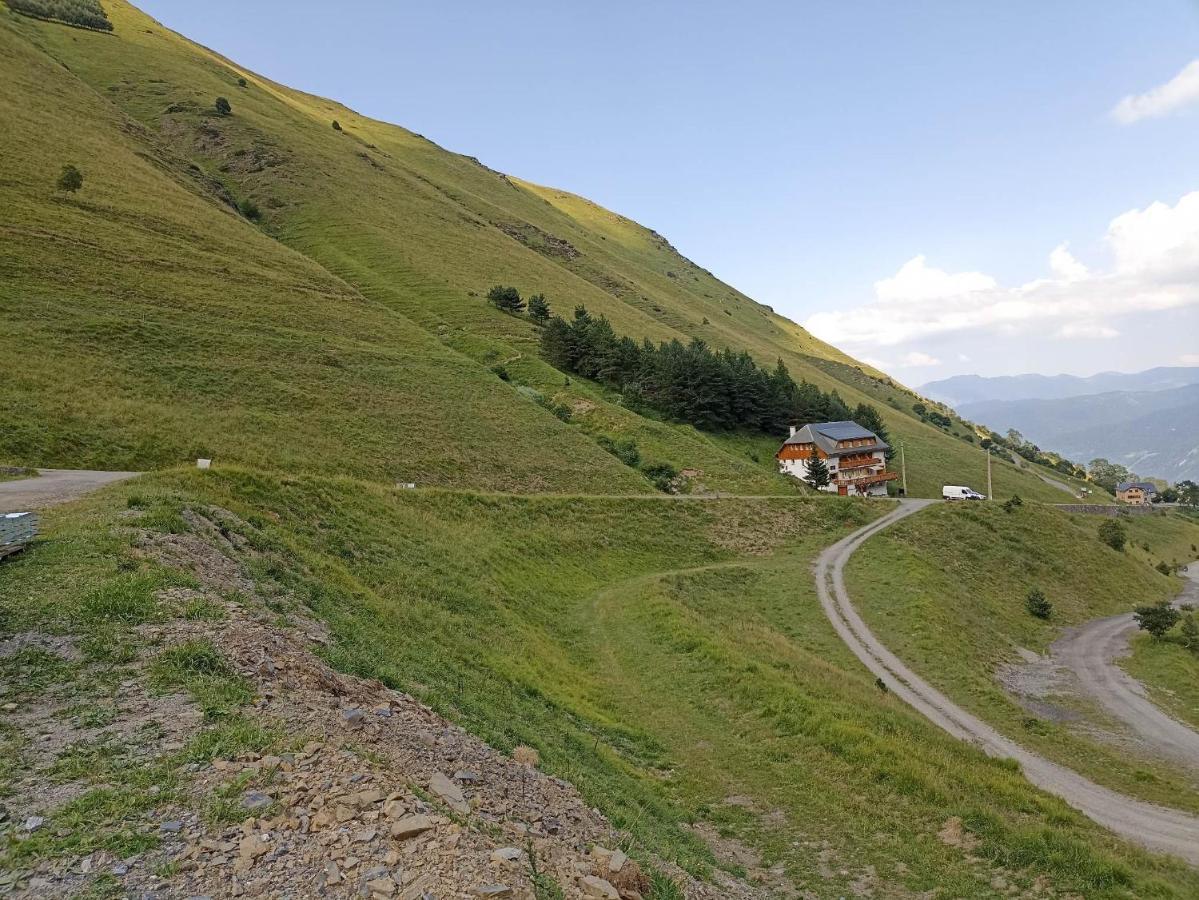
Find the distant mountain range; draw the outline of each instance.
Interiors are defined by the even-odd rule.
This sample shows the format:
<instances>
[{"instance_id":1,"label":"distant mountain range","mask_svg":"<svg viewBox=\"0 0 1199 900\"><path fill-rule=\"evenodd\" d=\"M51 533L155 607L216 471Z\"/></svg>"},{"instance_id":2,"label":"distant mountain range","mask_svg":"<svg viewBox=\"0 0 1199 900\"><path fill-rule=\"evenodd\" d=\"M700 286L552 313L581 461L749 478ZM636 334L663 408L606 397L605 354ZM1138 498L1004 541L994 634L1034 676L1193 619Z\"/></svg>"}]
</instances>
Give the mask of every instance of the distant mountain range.
<instances>
[{"instance_id":1,"label":"distant mountain range","mask_svg":"<svg viewBox=\"0 0 1199 900\"><path fill-rule=\"evenodd\" d=\"M988 377L973 375L956 376L926 384L918 390L925 396L961 410L961 405L988 400L1060 399L1113 392L1155 392L1199 384L1199 367L1159 367L1136 373L1104 372L1086 377L1061 374L1050 376L1035 374Z\"/></svg>"},{"instance_id":2,"label":"distant mountain range","mask_svg":"<svg viewBox=\"0 0 1199 900\"><path fill-rule=\"evenodd\" d=\"M1139 373L1101 373L1092 377L1024 375L999 377L961 376L927 384L920 391L930 398L950 404L964 417L1002 433L1013 427L1039 446L1083 463L1100 456L1121 464L1143 476L1179 480L1186 478L1199 480L1199 368L1163 367Z\"/></svg>"}]
</instances>

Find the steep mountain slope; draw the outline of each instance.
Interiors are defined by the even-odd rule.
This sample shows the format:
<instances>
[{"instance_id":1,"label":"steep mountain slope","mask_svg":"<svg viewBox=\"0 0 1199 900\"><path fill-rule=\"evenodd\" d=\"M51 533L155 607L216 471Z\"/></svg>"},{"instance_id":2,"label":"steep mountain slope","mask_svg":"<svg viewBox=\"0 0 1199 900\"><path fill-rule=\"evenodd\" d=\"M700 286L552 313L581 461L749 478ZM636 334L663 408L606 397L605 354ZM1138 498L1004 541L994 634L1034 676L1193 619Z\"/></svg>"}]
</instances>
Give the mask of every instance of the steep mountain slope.
<instances>
[{"instance_id":1,"label":"steep mountain slope","mask_svg":"<svg viewBox=\"0 0 1199 900\"><path fill-rule=\"evenodd\" d=\"M45 432L46 412L63 403L48 367L66 367L73 348L44 321L40 307L14 303L22 343L45 362L9 396L23 436L0 445L0 453L24 461L96 462L144 467L198 453L284 467L299 459L287 426L276 432L269 409L295 402L281 387L296 352L305 356L313 382L293 391L314 409L304 428L330 467L378 477L516 489L622 489L645 482L601 459L580 432L634 437L647 457L701 470L707 487L754 493L795 490L773 473L774 439L706 435L632 414L593 386L565 379L537 358L535 326L487 307L480 294L497 281L545 294L559 313L579 304L609 317L618 331L655 340L694 337L748 349L766 366L781 356L795 375L880 407L896 440L906 445L911 491L934 495L943 481L977 482L983 469L981 453L908 414L915 397L727 286L681 256L657 234L569 194L513 180L398 127L364 118L339 105L271 83L178 36L123 2L106 4L115 32L103 35L5 15L6 40L27 39L66 67L49 78L78 97L71 128L120 130L105 139L158 161L153 187L129 180L120 155L85 154L78 142L58 140L47 93L25 107L25 128L4 138L23 163L7 186L28 212L27 234L47 230L64 209L78 213L74 228L85 228L87 204L108 216L111 241L129 248L173 235L183 254L205 247L208 234L225 236L209 258L242 252L259 267L296 258L253 232L275 237L337 276L323 281L356 298L355 305L296 312L295 354L243 351L251 329L233 325L238 314L259 329L268 310L288 316L298 292L255 273L196 266L186 290L163 274L166 249L152 242L145 250L146 270L107 273L100 259L75 260L73 283L112 319L169 330L155 338L125 331L119 342L148 352L114 391L103 388L114 353L84 354L85 373L101 397L74 386L79 407L100 409L104 427L72 441ZM188 399L186 389L212 373L187 380L154 361L163 346L199 346L226 369ZM188 424L110 399L164 393L154 380L171 379L170 398L194 406ZM188 292L221 298L227 346L216 348L189 330L208 323ZM394 367L375 357L340 359L330 336L347 331L407 361ZM1056 500L1040 481L1004 464L996 473L997 491ZM83 166L88 181L78 197L50 197L49 184L69 155ZM565 428L534 403L536 394L574 409L573 428ZM119 229L165 205L158 236ZM220 204L251 199L262 213L257 227ZM498 364L533 397L523 396L487 371ZM89 318L96 312L60 302L58 315ZM233 115L215 115L215 97L228 96ZM341 320L347 308L369 310L361 321ZM16 71L10 81L24 92L34 84ZM169 313L158 298L169 292L176 298ZM135 129L112 105L142 125ZM300 325L319 312L320 325ZM295 271L318 271L304 261Z\"/></svg>"},{"instance_id":2,"label":"steep mountain slope","mask_svg":"<svg viewBox=\"0 0 1199 900\"><path fill-rule=\"evenodd\" d=\"M13 32L28 23L6 13L0 20L0 64L7 87L0 101L4 220L0 225L0 307L5 324L1 333L0 454L30 463L128 469L154 467L197 456L238 459L268 468L337 471L380 479L457 480L507 489L570 489L605 481L613 491L644 491L648 485L586 439L396 312L361 294L297 252L263 235L204 191L208 183L60 65ZM86 172L84 189L76 195L57 195L51 187L59 164L78 160ZM51 32L92 39L103 36L39 23ZM478 451L479 434L487 434L496 457Z\"/></svg>"},{"instance_id":3,"label":"steep mountain slope","mask_svg":"<svg viewBox=\"0 0 1199 900\"><path fill-rule=\"evenodd\" d=\"M1001 432L1013 427L1040 446L1051 449L1073 459L1087 461L1101 456L1144 475L1176 480L1199 478L1199 384L1172 389L1136 392L1120 391L1062 399L983 401L960 405L958 412Z\"/></svg>"},{"instance_id":4,"label":"steep mountain slope","mask_svg":"<svg viewBox=\"0 0 1199 900\"><path fill-rule=\"evenodd\" d=\"M1199 367L1158 367L1136 373L1105 372L1086 377L1067 375L1048 376L1036 374L988 377L973 375L956 376L920 386L920 392L935 400L955 406L984 401L1043 399L1056 399L1121 391L1157 391L1173 389L1199 383Z\"/></svg>"}]
</instances>

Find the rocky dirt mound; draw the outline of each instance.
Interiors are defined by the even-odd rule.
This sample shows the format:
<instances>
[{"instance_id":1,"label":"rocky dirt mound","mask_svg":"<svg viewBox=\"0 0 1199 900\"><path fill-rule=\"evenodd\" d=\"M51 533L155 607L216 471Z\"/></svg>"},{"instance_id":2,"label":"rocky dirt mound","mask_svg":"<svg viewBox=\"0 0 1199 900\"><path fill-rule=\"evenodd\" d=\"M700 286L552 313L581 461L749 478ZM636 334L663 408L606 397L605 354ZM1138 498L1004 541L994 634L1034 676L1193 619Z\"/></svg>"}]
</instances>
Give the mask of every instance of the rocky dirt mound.
<instances>
[{"instance_id":1,"label":"rocky dirt mound","mask_svg":"<svg viewBox=\"0 0 1199 900\"><path fill-rule=\"evenodd\" d=\"M251 552L222 521L229 514L215 510L187 517L193 533L180 535L140 534L141 553L195 574L201 589L174 588L161 600L175 610L205 604L214 614L139 627L145 645L154 648L123 683L108 731L163 711L168 727L137 729L139 758L157 758L185 745L206 727L194 703L178 693L164 697L152 690L153 659L174 648L211 645L253 692L241 715L279 736L271 752L224 755L186 766L186 783L170 802L150 811L142 828L158 846L123 859L103 852L45 861L0 883L0 893L40 897L72 895L103 877L116 897L354 897L414 900L477 897L553 898L558 897L638 898L650 891L650 880L626 853L629 841L567 783L538 771L536 751L520 747L512 758L481 742L410 696L387 689L383 684L335 673L313 650L328 641L322 626L290 608L283 623L277 597L269 610L236 559ZM47 702L27 704L13 722L45 749L7 801L15 841L26 840L40 828L54 828L55 810L71 792L68 787L50 790L44 775L55 756L79 737ZM727 877L720 886L700 883L658 860L654 867L673 876L688 898L753 897L750 887ZM32 735L46 721L55 721L50 737Z\"/></svg>"}]
</instances>

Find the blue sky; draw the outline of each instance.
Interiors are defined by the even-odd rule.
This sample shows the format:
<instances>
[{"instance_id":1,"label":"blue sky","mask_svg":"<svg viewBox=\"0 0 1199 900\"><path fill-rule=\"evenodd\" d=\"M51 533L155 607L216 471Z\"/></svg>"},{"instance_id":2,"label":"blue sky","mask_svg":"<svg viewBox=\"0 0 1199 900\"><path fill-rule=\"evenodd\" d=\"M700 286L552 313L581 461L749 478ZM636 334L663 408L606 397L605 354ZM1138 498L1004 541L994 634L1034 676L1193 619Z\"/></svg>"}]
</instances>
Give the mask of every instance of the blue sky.
<instances>
[{"instance_id":1,"label":"blue sky","mask_svg":"<svg viewBox=\"0 0 1199 900\"><path fill-rule=\"evenodd\" d=\"M1133 218L1137 247L1148 239L1199 251L1191 212L1175 208L1199 183L1199 97L1123 124L1112 112L1121 99L1167 83L1199 55L1199 7L1194 2L802 3L607 2L602 4L454 2L431 4L359 2L334 16L327 3L142 0L141 5L165 24L278 81L339 100L369 115L400 124L514 175L578 192L662 232L687 255L751 295L913 384L954 372L1089 371L1199 362L1199 298L1179 289L1163 300L1161 279L1129 279L1112 258L1122 253L1108 226L1121 214L1164 203L1166 214ZM1062 243L1087 272L1043 288L1028 283L1052 276L1048 256ZM918 324L944 307L961 312L922 329ZM1009 315L1014 290L1029 316ZM1162 335L1161 341L1132 340L1148 328ZM1094 308L1085 299L1098 292L1106 299Z\"/></svg>"}]
</instances>

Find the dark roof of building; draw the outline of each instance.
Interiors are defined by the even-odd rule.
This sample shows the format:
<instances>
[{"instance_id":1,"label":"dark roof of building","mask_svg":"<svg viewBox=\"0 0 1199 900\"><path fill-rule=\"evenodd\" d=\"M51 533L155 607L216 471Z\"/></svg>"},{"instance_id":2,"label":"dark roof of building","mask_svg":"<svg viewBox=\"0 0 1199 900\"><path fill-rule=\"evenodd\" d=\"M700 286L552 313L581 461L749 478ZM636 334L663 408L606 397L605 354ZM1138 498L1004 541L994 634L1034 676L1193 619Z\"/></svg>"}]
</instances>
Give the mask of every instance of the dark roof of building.
<instances>
[{"instance_id":1,"label":"dark roof of building","mask_svg":"<svg viewBox=\"0 0 1199 900\"><path fill-rule=\"evenodd\" d=\"M852 421L838 421L825 423L813 423L805 425L784 441L784 445L814 443L829 456L838 456L853 453L861 453L888 449L888 445L877 437L874 433ZM838 441L870 439L872 444L849 448L837 448Z\"/></svg>"},{"instance_id":2,"label":"dark roof of building","mask_svg":"<svg viewBox=\"0 0 1199 900\"><path fill-rule=\"evenodd\" d=\"M1157 489L1154 484L1146 482L1120 482L1115 489L1119 492L1123 492L1132 489L1140 489L1145 492L1157 493Z\"/></svg>"}]
</instances>

